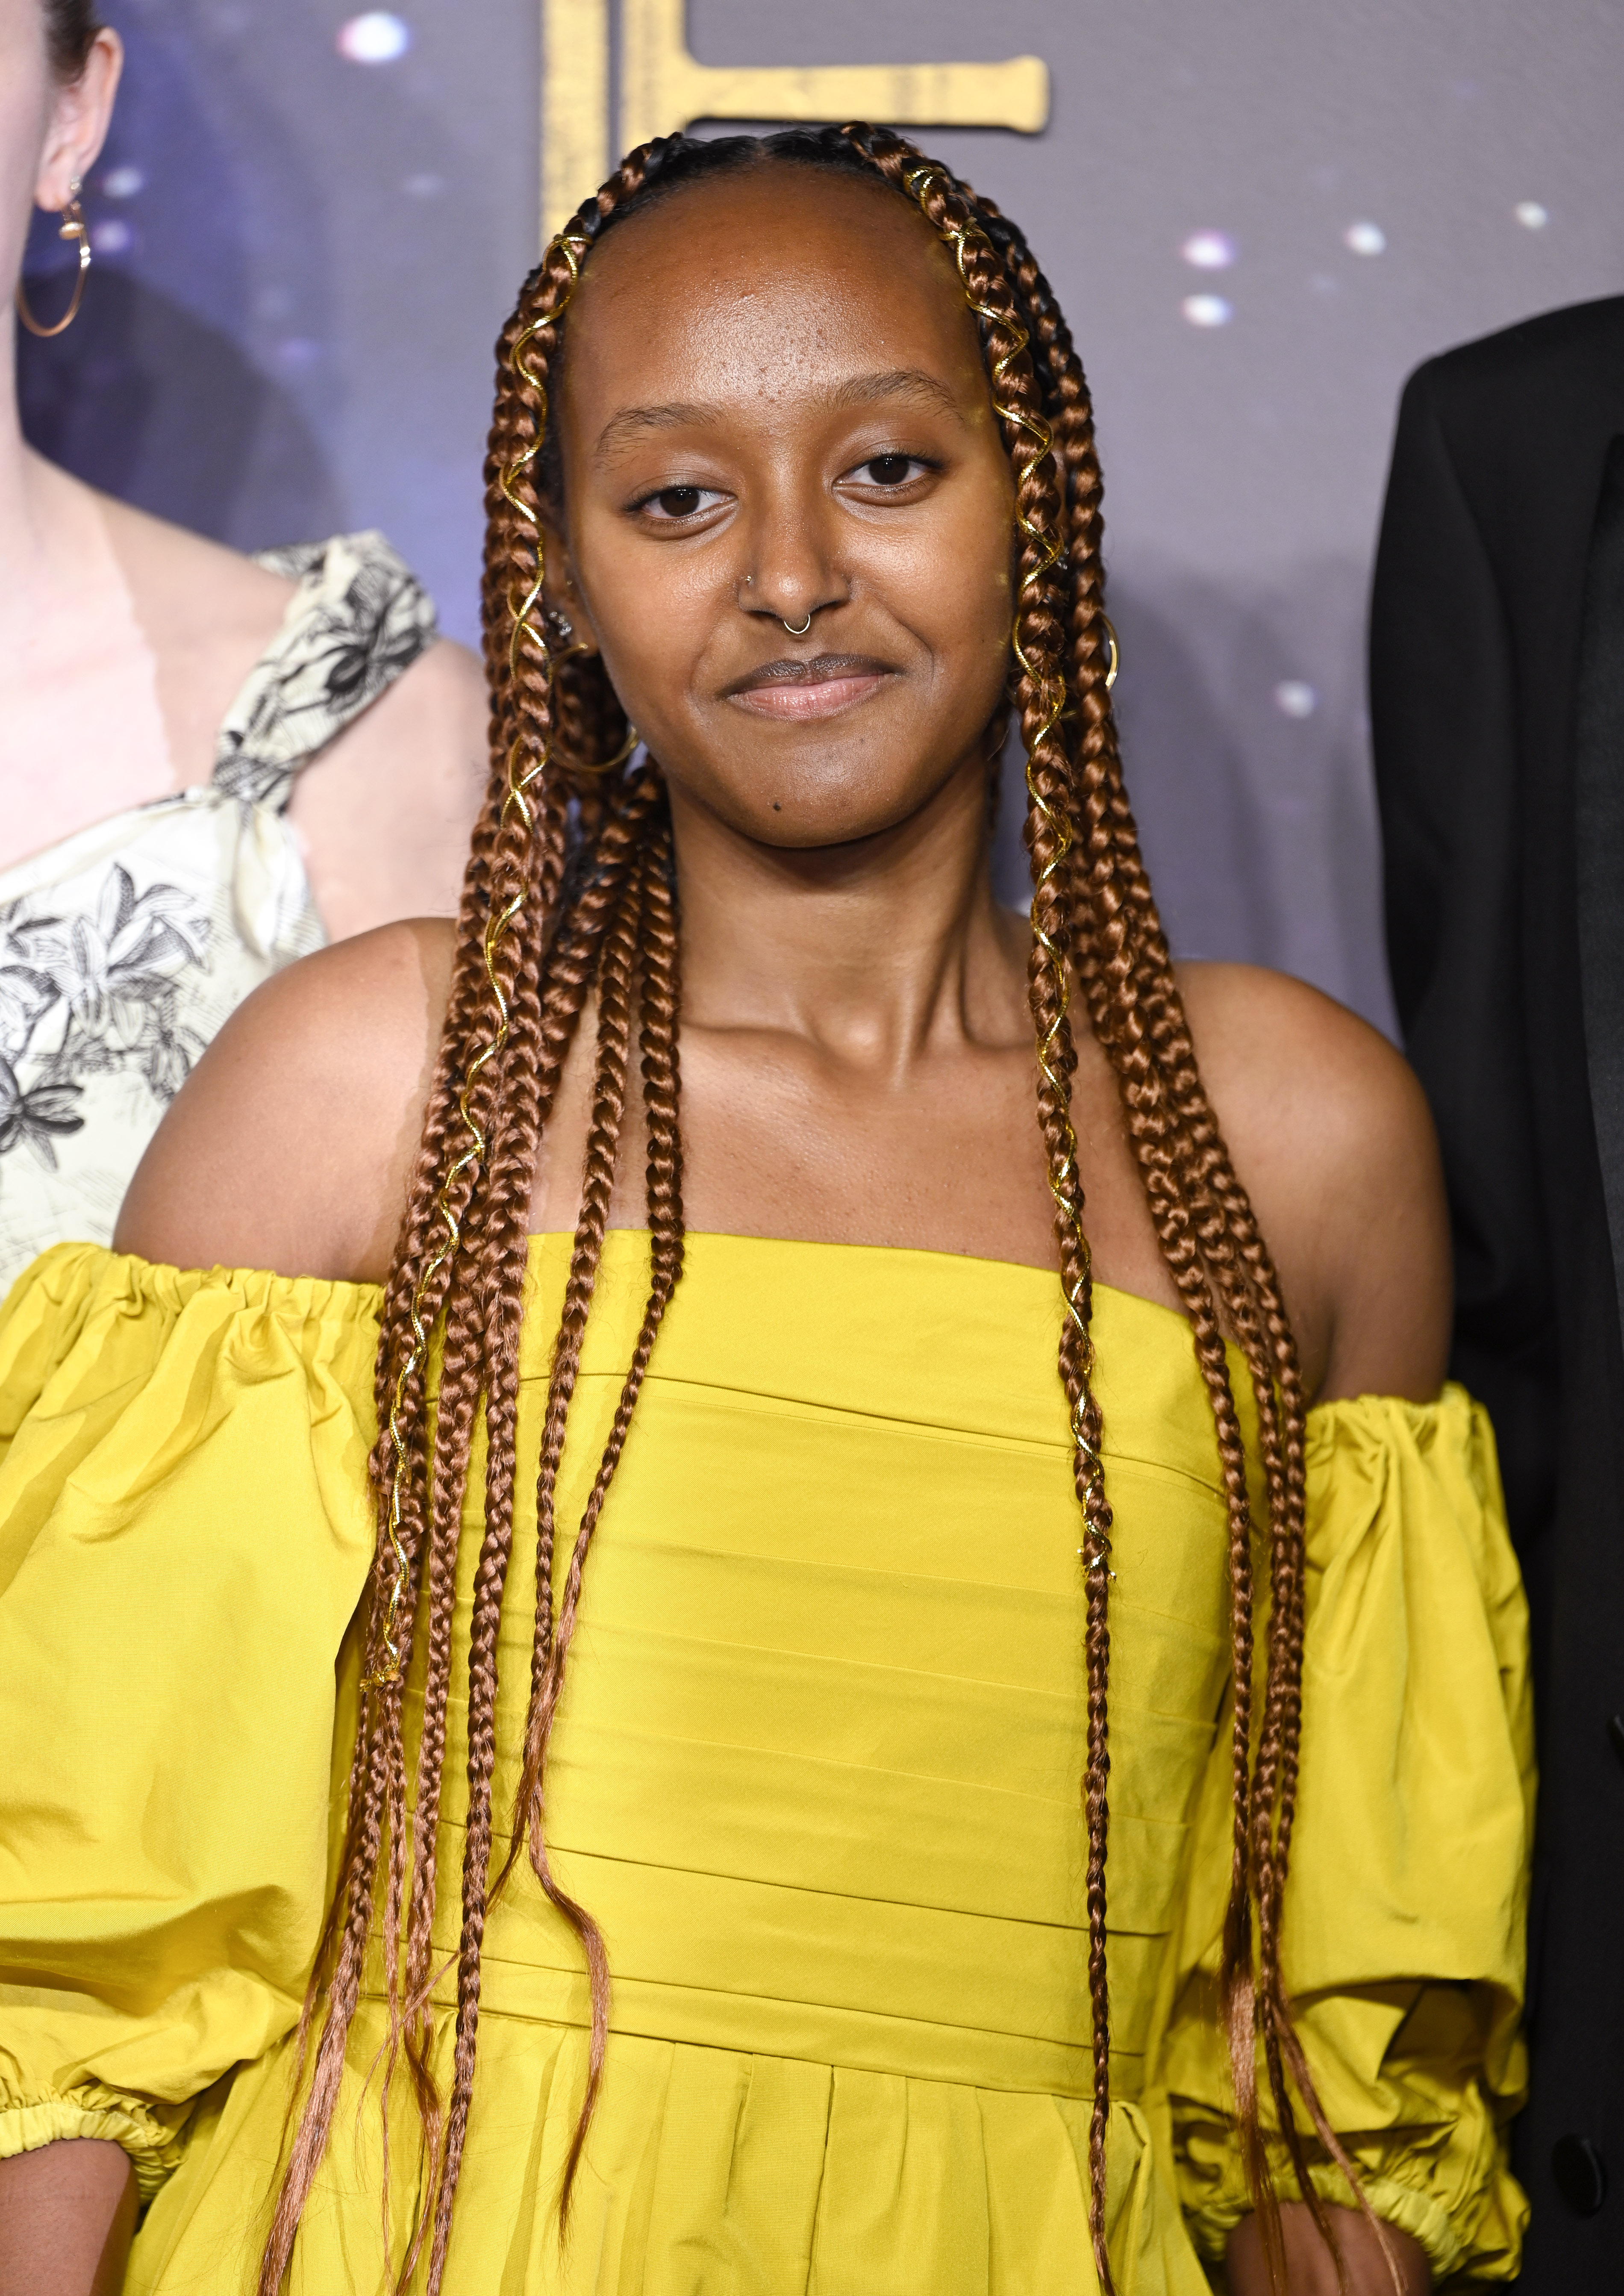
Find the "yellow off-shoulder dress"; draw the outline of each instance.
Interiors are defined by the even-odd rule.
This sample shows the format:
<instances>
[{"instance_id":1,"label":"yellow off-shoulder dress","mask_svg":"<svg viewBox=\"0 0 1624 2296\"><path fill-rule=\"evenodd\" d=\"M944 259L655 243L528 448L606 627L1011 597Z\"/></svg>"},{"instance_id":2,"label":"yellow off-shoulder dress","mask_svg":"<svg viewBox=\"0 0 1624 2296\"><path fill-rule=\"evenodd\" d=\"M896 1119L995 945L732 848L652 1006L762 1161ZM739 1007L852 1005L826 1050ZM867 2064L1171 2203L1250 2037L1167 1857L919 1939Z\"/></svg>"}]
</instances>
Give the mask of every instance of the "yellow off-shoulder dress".
<instances>
[{"instance_id":1,"label":"yellow off-shoulder dress","mask_svg":"<svg viewBox=\"0 0 1624 2296\"><path fill-rule=\"evenodd\" d=\"M561 1878L604 1927L615 1980L607 2079L562 2248L554 2197L583 2084L586 1988L576 1942L522 1869L488 1925L477 2086L447 2269L455 2296L1093 2296L1086 2179L1089 2035L1082 1935L1080 1587L1052 1275L939 1254L694 1235L595 1545L558 1734L552 1826ZM0 2154L89 2135L127 2148L146 2206L127 2285L159 2296L250 2291L283 2132L294 2027L324 1906L356 1696L355 1614L373 1541L365 1482L378 1293L335 1283L164 1267L67 1245L35 1264L0 1321ZM1531 1773L1524 1611L1483 1414L1456 1389L1428 1407L1367 1397L1313 1413L1308 1453L1312 1589L1286 1965L1322 2095L1381 2212L1421 2241L1438 2276L1513 2277L1524 2212L1502 2144L1524 2079L1518 2022ZM1227 1874L1226 1536L1214 1433L1185 1324L1161 1306L1101 1290L1095 1320L1116 1539L1111 1625L1110 2243L1122 2296L1197 2296L1245 2203L1211 1988ZM301 2234L291 2285L308 2296L386 2289L375 2068L385 2021L367 1997L353 2027L348 2093ZM589 1332L562 1494L578 1511L630 1351L646 1280L646 1237L611 1234ZM529 1672L533 1509L515 1551L502 1651L498 1810L511 1792ZM532 1456L568 1242L534 1244L520 1445ZM416 2158L403 2126L391 2150L394 2221L410 2211ZM461 1839L447 1820L441 1923L454 1942ZM462 1709L454 1697L447 1780L462 1775Z\"/></svg>"}]
</instances>

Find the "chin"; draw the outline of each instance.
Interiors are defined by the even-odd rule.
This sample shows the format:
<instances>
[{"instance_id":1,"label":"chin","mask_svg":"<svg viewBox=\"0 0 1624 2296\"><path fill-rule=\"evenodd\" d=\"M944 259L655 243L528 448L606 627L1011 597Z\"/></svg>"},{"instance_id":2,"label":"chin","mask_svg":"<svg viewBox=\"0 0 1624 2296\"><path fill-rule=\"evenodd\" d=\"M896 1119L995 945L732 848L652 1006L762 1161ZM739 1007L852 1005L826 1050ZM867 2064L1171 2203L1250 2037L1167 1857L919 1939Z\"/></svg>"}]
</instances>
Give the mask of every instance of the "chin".
<instances>
[{"instance_id":1,"label":"chin","mask_svg":"<svg viewBox=\"0 0 1624 2296\"><path fill-rule=\"evenodd\" d=\"M804 853L857 847L915 824L923 834L925 818L972 766L976 804L981 804L985 773L979 758L954 757L943 728L914 726L881 738L866 727L859 740L754 740L701 750L695 743L685 758L674 742L672 765L662 765L677 813L696 807L734 834L773 850Z\"/></svg>"},{"instance_id":2,"label":"chin","mask_svg":"<svg viewBox=\"0 0 1624 2296\"><path fill-rule=\"evenodd\" d=\"M762 801L758 784L744 801L723 813L732 826L762 844L783 850L804 851L852 847L906 828L929 807L939 786L932 782L921 788L879 790L870 781L859 788L799 788L786 778L775 791L777 808Z\"/></svg>"}]
</instances>

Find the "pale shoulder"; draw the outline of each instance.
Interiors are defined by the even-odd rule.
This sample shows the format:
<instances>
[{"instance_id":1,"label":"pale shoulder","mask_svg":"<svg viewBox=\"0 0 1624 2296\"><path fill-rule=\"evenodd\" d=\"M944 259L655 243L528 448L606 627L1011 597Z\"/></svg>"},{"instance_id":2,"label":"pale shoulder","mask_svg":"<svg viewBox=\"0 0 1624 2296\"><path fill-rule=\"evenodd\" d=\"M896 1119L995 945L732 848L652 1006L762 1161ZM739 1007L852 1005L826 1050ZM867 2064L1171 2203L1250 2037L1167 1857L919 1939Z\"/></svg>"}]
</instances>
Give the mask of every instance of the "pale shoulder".
<instances>
[{"instance_id":1,"label":"pale shoulder","mask_svg":"<svg viewBox=\"0 0 1624 2296\"><path fill-rule=\"evenodd\" d=\"M305 776L299 790L332 787L337 767L370 789L375 800L390 795L400 808L447 814L460 838L451 882L458 885L468 837L486 783L488 697L483 668L468 647L439 636L335 739L321 760L321 772Z\"/></svg>"},{"instance_id":2,"label":"pale shoulder","mask_svg":"<svg viewBox=\"0 0 1624 2296\"><path fill-rule=\"evenodd\" d=\"M393 693L410 692L419 707L456 713L466 723L470 718L482 728L488 712L488 700L485 672L476 655L462 643L444 636L438 638L381 698L386 703Z\"/></svg>"},{"instance_id":3,"label":"pale shoulder","mask_svg":"<svg viewBox=\"0 0 1624 2296\"><path fill-rule=\"evenodd\" d=\"M97 506L154 652L160 656L172 650L191 652L209 644L226 649L242 675L275 636L298 586L292 578L269 570L237 551L108 496L96 496Z\"/></svg>"},{"instance_id":4,"label":"pale shoulder","mask_svg":"<svg viewBox=\"0 0 1624 2296\"><path fill-rule=\"evenodd\" d=\"M230 1018L171 1106L135 1175L119 1218L114 1246L164 1265L264 1268L285 1275L377 1282L387 1270L429 1091L449 985L455 928L441 919L420 919L379 928L299 962L264 984Z\"/></svg>"},{"instance_id":5,"label":"pale shoulder","mask_svg":"<svg viewBox=\"0 0 1624 2296\"><path fill-rule=\"evenodd\" d=\"M1277 1265L1316 1390L1325 1397L1373 1391L1428 1398L1438 1390L1447 1358L1452 1297L1448 1214L1432 1119L1422 1088L1403 1056L1378 1030L1330 997L1292 977L1242 964L1193 964L1179 967L1180 984L1204 1081L1232 1158Z\"/></svg>"},{"instance_id":6,"label":"pale shoulder","mask_svg":"<svg viewBox=\"0 0 1624 2296\"><path fill-rule=\"evenodd\" d=\"M329 937L335 940L398 917L455 914L471 838L488 782L487 692L482 667L464 646L441 637L431 645L334 740L296 784L290 816L303 841L313 894Z\"/></svg>"}]
</instances>

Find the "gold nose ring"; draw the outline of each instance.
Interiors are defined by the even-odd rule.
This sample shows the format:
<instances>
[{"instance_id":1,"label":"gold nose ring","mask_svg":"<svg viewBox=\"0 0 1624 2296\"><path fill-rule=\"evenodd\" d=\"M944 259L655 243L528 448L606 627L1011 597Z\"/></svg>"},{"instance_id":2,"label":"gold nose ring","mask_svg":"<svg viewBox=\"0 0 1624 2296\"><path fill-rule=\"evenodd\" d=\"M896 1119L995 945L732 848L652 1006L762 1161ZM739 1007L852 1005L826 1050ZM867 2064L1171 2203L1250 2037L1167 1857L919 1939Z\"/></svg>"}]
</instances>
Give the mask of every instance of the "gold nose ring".
<instances>
[{"instance_id":1,"label":"gold nose ring","mask_svg":"<svg viewBox=\"0 0 1624 2296\"><path fill-rule=\"evenodd\" d=\"M795 636L805 636L810 630L813 616L813 610L808 609L806 618L800 625L792 625L786 619L781 618L782 623L787 634Z\"/></svg>"}]
</instances>

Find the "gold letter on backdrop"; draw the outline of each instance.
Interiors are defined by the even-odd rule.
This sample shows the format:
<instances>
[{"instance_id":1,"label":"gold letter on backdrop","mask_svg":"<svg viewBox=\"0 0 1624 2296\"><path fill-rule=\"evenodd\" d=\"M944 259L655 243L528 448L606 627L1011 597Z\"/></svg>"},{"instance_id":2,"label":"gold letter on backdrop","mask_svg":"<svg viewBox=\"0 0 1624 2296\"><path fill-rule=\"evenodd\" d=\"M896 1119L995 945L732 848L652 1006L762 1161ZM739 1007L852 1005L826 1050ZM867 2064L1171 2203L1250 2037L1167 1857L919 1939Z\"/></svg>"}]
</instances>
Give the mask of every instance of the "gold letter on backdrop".
<instances>
[{"instance_id":1,"label":"gold letter on backdrop","mask_svg":"<svg viewBox=\"0 0 1624 2296\"><path fill-rule=\"evenodd\" d=\"M611 163L609 104L609 0L541 0L542 117L541 121L542 185L541 234L543 246L607 176Z\"/></svg>"},{"instance_id":2,"label":"gold letter on backdrop","mask_svg":"<svg viewBox=\"0 0 1624 2296\"><path fill-rule=\"evenodd\" d=\"M698 64L686 47L684 0L622 0L622 91L619 147L624 150L702 119L820 122L864 118L896 126L979 126L1036 133L1046 125L1049 96L1047 66L1035 56L1002 62L790 68L715 67ZM542 0L543 242L606 176L611 158L608 109L609 0Z\"/></svg>"}]
</instances>

